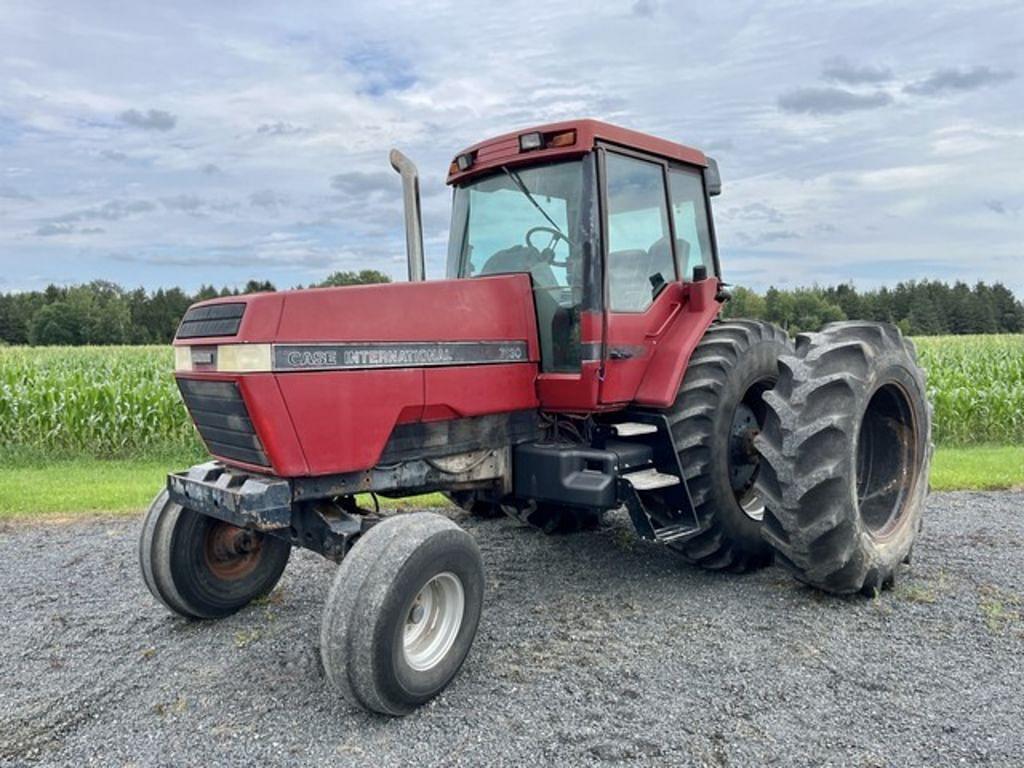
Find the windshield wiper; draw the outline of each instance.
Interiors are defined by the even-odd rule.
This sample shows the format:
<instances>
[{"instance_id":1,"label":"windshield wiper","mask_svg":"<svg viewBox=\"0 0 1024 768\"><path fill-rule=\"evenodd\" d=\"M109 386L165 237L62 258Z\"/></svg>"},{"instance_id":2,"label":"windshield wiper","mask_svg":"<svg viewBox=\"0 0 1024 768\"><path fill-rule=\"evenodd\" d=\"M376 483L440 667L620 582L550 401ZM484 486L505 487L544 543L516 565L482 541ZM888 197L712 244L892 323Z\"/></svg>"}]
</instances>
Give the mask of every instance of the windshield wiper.
<instances>
[{"instance_id":1,"label":"windshield wiper","mask_svg":"<svg viewBox=\"0 0 1024 768\"><path fill-rule=\"evenodd\" d=\"M571 242L554 220L539 204L535 199L522 180L517 172L511 171L505 166L502 166L502 170L515 183L518 188L527 198L530 202L562 237L567 243Z\"/></svg>"}]
</instances>

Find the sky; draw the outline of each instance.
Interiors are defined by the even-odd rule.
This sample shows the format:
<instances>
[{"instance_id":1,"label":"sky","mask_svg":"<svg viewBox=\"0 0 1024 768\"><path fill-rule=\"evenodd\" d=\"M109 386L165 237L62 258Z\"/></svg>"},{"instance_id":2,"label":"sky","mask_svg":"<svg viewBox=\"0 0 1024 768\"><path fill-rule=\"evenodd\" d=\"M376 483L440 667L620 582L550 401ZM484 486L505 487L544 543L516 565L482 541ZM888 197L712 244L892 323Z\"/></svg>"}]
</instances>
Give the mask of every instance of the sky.
<instances>
[{"instance_id":1,"label":"sky","mask_svg":"<svg viewBox=\"0 0 1024 768\"><path fill-rule=\"evenodd\" d=\"M725 186L714 207L724 278L756 289L851 281L864 288L913 279L1001 281L1024 297L1024 4L1018 2L675 2L654 0L507 2L241 3L0 2L0 292L105 279L130 287L239 285L254 277L285 287L319 281L332 271L373 268L404 280L405 262L400 180L387 163L388 149L398 146L421 168L428 279L443 276L451 191L442 180L457 150L495 134L561 119L595 117L700 148L719 160Z\"/></svg>"}]
</instances>

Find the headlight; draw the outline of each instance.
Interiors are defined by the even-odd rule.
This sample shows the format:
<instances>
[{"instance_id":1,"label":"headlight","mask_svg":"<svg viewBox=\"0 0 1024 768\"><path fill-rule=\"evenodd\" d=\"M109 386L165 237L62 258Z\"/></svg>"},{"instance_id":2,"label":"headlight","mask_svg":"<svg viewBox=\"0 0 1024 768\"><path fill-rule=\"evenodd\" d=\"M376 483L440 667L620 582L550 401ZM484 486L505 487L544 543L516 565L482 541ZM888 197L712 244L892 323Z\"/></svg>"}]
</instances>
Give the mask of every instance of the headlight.
<instances>
[{"instance_id":1,"label":"headlight","mask_svg":"<svg viewBox=\"0 0 1024 768\"><path fill-rule=\"evenodd\" d=\"M175 354L175 371L180 372L202 371L236 373L268 372L272 370L272 344L228 344L208 347L179 346L174 348Z\"/></svg>"},{"instance_id":2,"label":"headlight","mask_svg":"<svg viewBox=\"0 0 1024 768\"><path fill-rule=\"evenodd\" d=\"M175 371L182 372L193 371L191 353L191 347L185 346L174 347L175 363Z\"/></svg>"},{"instance_id":3,"label":"headlight","mask_svg":"<svg viewBox=\"0 0 1024 768\"><path fill-rule=\"evenodd\" d=\"M234 344L217 346L216 363L216 371L221 372L267 372L272 370L272 346L268 344Z\"/></svg>"}]
</instances>

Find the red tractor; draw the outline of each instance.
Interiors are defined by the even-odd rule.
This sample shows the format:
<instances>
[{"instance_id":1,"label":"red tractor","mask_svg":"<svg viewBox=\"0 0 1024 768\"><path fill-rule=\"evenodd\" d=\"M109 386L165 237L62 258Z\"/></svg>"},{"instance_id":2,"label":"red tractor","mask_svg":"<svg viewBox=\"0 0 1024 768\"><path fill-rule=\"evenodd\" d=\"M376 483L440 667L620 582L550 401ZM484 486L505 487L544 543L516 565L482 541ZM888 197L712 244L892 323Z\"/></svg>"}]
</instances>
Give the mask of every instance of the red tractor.
<instances>
[{"instance_id":1,"label":"red tractor","mask_svg":"<svg viewBox=\"0 0 1024 768\"><path fill-rule=\"evenodd\" d=\"M728 291L723 285L709 203L722 189L716 163L698 150L596 121L580 119L507 134L470 147L453 158L447 180L454 190L446 279L425 282L416 168L397 151L390 158L404 180L409 283L303 290L216 299L189 308L175 337L176 377L185 404L214 460L170 476L146 517L140 548L142 573L152 593L176 614L198 620L227 616L274 588L295 545L340 562L323 614L320 651L329 680L351 701L376 712L403 715L437 695L457 673L473 641L481 611L485 577L475 540L444 516L422 512L384 517L357 504L359 493L398 497L438 490L474 513L504 512L551 533L594 528L606 511L625 507L638 533L704 568L745 571L777 561L806 583L834 593L875 592L890 584L919 532L930 463L930 410L912 345L891 324L840 322L791 341L785 331L764 321L719 319Z\"/></svg>"}]
</instances>

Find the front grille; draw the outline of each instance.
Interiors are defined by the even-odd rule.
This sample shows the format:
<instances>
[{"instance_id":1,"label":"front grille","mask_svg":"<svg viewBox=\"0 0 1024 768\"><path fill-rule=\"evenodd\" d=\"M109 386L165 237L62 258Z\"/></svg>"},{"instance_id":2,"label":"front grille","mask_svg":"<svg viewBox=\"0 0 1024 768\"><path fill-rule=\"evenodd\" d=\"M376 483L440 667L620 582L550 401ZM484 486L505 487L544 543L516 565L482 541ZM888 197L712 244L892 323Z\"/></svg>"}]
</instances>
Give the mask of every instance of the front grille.
<instances>
[{"instance_id":1,"label":"front grille","mask_svg":"<svg viewBox=\"0 0 1024 768\"><path fill-rule=\"evenodd\" d=\"M176 334L177 338L189 338L230 336L237 335L245 308L245 303L225 303L191 308L185 314Z\"/></svg>"},{"instance_id":2,"label":"front grille","mask_svg":"<svg viewBox=\"0 0 1024 768\"><path fill-rule=\"evenodd\" d=\"M270 463L251 421L237 384L229 381L208 381L180 378L176 381L184 401L210 453L216 456L259 466L269 467Z\"/></svg>"}]
</instances>

